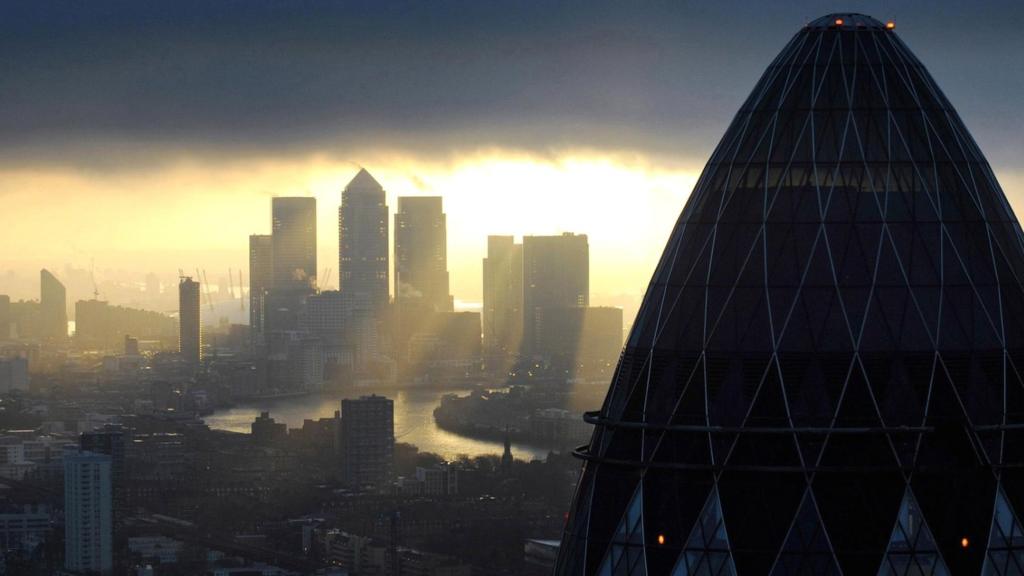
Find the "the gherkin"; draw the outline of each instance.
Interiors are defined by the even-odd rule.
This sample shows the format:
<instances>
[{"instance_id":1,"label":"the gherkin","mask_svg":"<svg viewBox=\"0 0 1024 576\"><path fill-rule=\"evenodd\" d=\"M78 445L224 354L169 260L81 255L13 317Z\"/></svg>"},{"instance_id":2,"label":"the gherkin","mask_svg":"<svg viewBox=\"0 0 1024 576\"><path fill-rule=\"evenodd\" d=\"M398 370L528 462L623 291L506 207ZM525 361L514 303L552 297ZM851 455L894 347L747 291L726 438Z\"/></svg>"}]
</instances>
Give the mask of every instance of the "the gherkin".
<instances>
[{"instance_id":1,"label":"the gherkin","mask_svg":"<svg viewBox=\"0 0 1024 576\"><path fill-rule=\"evenodd\" d=\"M890 27L860 14L833 14L804 26L772 62L724 135L681 213L655 273L601 410L586 416L596 427L590 445L577 451L585 462L558 560L556 574L741 574L1023 574L1024 560L1024 244L1021 229L983 154L926 69Z\"/></svg>"}]
</instances>

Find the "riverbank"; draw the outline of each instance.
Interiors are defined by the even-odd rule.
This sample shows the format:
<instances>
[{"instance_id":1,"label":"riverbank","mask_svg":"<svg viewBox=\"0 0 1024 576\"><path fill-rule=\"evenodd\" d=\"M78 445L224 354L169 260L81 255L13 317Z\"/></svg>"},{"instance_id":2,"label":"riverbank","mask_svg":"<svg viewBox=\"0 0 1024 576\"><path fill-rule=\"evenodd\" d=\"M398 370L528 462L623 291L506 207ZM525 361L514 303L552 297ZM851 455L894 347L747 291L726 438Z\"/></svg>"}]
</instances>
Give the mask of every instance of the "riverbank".
<instances>
[{"instance_id":1,"label":"riverbank","mask_svg":"<svg viewBox=\"0 0 1024 576\"><path fill-rule=\"evenodd\" d=\"M230 407L217 409L202 418L210 428L249 434L251 424L261 412L266 411L278 422L283 422L290 428L301 428L304 420L332 417L339 409L341 399L374 393L386 396L394 400L395 440L415 445L422 451L436 453L446 458L453 459L461 454L476 456L502 453L502 438L479 438L469 437L441 427L435 421L433 411L440 404L442 396L452 390L398 390L385 388L367 387L314 393L298 397L276 398L240 401ZM518 459L528 460L545 458L549 450L544 447L513 440L512 453ZM457 392L465 394L472 390L462 389Z\"/></svg>"},{"instance_id":2,"label":"riverbank","mask_svg":"<svg viewBox=\"0 0 1024 576\"><path fill-rule=\"evenodd\" d=\"M587 441L593 429L582 420L582 413L563 408L564 404L549 394L533 392L527 387L515 386L505 390L474 391L462 396L455 394L445 394L433 412L435 423L442 429L471 438L502 441L508 438L511 442L528 443L559 451L567 451Z\"/></svg>"}]
</instances>

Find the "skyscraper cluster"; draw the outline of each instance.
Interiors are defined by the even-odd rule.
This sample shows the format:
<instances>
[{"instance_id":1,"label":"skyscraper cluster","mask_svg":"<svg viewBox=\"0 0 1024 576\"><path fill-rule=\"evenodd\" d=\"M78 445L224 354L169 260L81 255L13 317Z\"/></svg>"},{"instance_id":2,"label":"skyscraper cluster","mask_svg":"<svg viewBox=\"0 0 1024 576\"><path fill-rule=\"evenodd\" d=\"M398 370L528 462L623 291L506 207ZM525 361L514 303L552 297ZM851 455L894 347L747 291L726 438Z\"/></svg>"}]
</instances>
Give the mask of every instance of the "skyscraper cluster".
<instances>
[{"instance_id":1,"label":"skyscraper cluster","mask_svg":"<svg viewBox=\"0 0 1024 576\"><path fill-rule=\"evenodd\" d=\"M528 236L518 245L512 237L490 237L484 267L483 326L479 312L455 311L447 263L447 222L441 196L399 197L391 228L385 189L363 168L342 191L338 212L339 252L339 291L319 290L316 281L316 206L314 198L274 198L271 234L249 236L250 318L253 347L265 361L266 386L272 391L291 391L315 388L324 380L393 381L477 373L483 370L486 346L487 367L500 375L520 357L575 356L585 349L590 358L615 359L621 342L621 310L589 307L589 247L586 235ZM393 234L394 276L392 285L389 234Z\"/></svg>"},{"instance_id":2,"label":"skyscraper cluster","mask_svg":"<svg viewBox=\"0 0 1024 576\"><path fill-rule=\"evenodd\" d=\"M548 362L555 360L577 364L613 362L618 356L622 341L623 312L619 308L590 306L589 274L589 243L586 235L566 233L552 236L524 236L520 245L510 236L489 236L488 253L483 262L483 337L486 357L493 366L510 366L517 358Z\"/></svg>"}]
</instances>

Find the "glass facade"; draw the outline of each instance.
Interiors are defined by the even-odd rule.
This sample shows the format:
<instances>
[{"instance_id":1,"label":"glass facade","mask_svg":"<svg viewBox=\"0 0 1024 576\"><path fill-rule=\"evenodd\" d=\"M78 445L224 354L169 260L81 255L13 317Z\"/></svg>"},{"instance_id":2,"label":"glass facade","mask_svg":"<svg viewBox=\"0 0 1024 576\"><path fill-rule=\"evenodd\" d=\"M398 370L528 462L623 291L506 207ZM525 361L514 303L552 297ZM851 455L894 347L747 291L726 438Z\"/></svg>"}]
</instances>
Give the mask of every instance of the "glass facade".
<instances>
[{"instance_id":1,"label":"glass facade","mask_svg":"<svg viewBox=\"0 0 1024 576\"><path fill-rule=\"evenodd\" d=\"M709 160L666 245L601 410L586 415L596 428L590 444L576 451L585 464L563 539L557 574L1022 574L1024 541L1018 514L1024 502L1024 235L981 151L932 77L890 27L866 16L839 13L816 20L799 31L766 70Z\"/></svg>"}]
</instances>

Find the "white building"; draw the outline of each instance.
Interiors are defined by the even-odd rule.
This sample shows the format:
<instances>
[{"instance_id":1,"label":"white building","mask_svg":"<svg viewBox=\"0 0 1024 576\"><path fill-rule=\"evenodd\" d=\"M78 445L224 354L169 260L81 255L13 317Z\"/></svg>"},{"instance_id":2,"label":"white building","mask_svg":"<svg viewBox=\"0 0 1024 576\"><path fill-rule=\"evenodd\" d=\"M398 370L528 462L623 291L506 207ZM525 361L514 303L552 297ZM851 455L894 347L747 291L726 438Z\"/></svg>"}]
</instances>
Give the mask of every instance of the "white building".
<instances>
[{"instance_id":1,"label":"white building","mask_svg":"<svg viewBox=\"0 0 1024 576\"><path fill-rule=\"evenodd\" d=\"M111 574L113 569L112 554L112 498L111 457L104 454L67 450L64 455L65 483L65 567L70 571L98 573L104 575Z\"/></svg>"}]
</instances>

